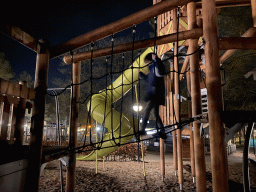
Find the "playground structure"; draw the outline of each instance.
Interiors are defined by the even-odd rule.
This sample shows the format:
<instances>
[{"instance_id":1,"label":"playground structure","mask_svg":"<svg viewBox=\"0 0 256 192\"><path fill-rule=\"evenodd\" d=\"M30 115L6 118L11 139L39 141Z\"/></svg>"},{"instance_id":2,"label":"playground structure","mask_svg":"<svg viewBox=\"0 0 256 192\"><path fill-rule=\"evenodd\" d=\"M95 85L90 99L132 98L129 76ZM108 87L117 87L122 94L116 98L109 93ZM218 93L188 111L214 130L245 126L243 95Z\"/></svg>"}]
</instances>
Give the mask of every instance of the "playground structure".
<instances>
[{"instance_id":1,"label":"playground structure","mask_svg":"<svg viewBox=\"0 0 256 192\"><path fill-rule=\"evenodd\" d=\"M196 185L197 191L206 191L206 183L204 145L200 133L200 125L203 117L209 124L213 186L213 191L228 191L228 177L226 153L225 130L231 135L241 129L243 125L236 126L236 129L224 129L223 122L231 122L235 119L239 119L237 123L249 123L248 136L255 120L254 113L243 114L236 112L222 113L220 64L237 49L256 49L255 29L256 25L256 1L221 1L205 0L195 3L190 0L154 2L153 6L110 24L99 28L54 47L50 47L46 41L37 41L29 35L14 26L4 26L1 30L33 50L37 52L37 58L35 80L35 89L29 89L24 85L20 85L1 80L1 99L4 104L2 108L1 143L1 148L6 147L6 150L21 151L15 155L2 160L1 166L18 164L22 166L13 174L7 173L5 179L19 178L18 185L14 186L13 191L24 190L37 191L38 187L41 167L43 163L66 156L68 168L67 172L66 191L73 191L75 182L76 153L80 83L81 60L99 57L131 50L159 45L157 55L170 54L172 47L174 56L178 54L177 41L189 47L186 58L180 73L172 73L166 79L167 90L166 101L167 105L161 109L161 115L165 125L179 125L173 132L174 165L179 179L180 188L182 189L183 181L182 134L180 127L181 121L180 115L176 115L175 121L173 114L180 114L180 99L179 82L190 65L190 72L186 73L189 90L191 97L191 109L188 116L194 125L190 124L190 154L192 174L196 179ZM43 148L42 143L44 123L45 103L48 75L49 59L53 58L118 32L157 16L158 37L146 40L93 51L63 57L66 63L72 63L73 79L71 90L71 118L69 140L69 147L63 147ZM254 27L248 30L241 38L217 38L217 15L216 8L235 5L251 5ZM202 35L204 40L205 67L208 109L207 117L202 115L200 88L199 67L204 67L199 65L198 54L199 45L202 41ZM26 100L33 102L30 147L22 146L21 132L24 119L24 109L30 106ZM105 104L105 96L111 92L106 90L93 96L87 107L96 111L91 111L93 118L100 123L104 120L96 110L104 111L103 107L98 104ZM122 117L122 124L113 126L116 130L112 129L117 139L119 135L132 134L138 129L133 129L128 117ZM11 127L11 139L7 139L8 122L9 113L16 114L12 121L16 125ZM128 84L136 80L136 68L131 68L126 74L133 75L126 79ZM163 146L163 140L160 139L162 177L165 173ZM116 88L113 96L115 101L133 86L123 86L125 90L121 93ZM179 63L177 55L173 60L173 71L179 71ZM110 145L117 145L112 141L114 135L110 135L103 144ZM113 82L112 89L124 83L124 79ZM120 122L120 115L113 120L109 120L109 124ZM219 49L228 51L219 58ZM10 103L14 104L15 112L10 112ZM121 144L126 143L130 138L126 137L127 141L121 138ZM244 183L246 192L249 190L248 185ZM112 105L108 100L107 106ZM181 14L187 18L180 18ZM110 107L107 111L113 111Z\"/></svg>"}]
</instances>

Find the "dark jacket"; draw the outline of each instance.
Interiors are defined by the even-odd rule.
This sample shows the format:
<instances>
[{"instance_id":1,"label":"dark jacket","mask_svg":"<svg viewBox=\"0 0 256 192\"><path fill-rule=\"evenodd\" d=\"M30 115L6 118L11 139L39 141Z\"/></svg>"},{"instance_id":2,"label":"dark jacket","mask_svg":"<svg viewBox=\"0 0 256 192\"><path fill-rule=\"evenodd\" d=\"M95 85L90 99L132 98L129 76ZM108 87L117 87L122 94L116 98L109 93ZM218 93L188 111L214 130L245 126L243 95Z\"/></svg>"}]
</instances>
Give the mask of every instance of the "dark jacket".
<instances>
[{"instance_id":1,"label":"dark jacket","mask_svg":"<svg viewBox=\"0 0 256 192\"><path fill-rule=\"evenodd\" d=\"M147 75L143 74L145 73L139 72L140 77L145 80L147 84L146 90L146 94L145 101L152 100L156 102L157 102L158 105L165 105L165 87L163 75L165 75L165 68L161 60L159 59L161 61L153 61L151 65L149 65L149 71L150 71Z\"/></svg>"}]
</instances>

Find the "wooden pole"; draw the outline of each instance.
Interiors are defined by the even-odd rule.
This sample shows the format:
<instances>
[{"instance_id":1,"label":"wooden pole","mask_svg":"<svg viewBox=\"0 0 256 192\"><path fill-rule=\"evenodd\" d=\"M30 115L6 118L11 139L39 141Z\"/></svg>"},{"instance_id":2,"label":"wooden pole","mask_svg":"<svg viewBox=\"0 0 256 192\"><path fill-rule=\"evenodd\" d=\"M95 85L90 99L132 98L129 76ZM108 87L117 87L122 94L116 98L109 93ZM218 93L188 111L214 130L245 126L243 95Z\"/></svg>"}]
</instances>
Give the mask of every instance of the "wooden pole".
<instances>
[{"instance_id":1,"label":"wooden pole","mask_svg":"<svg viewBox=\"0 0 256 192\"><path fill-rule=\"evenodd\" d=\"M225 37L220 37L219 40L219 48L220 50L237 49L241 49L245 50L252 49L256 49L256 37L229 37L231 38Z\"/></svg>"},{"instance_id":2,"label":"wooden pole","mask_svg":"<svg viewBox=\"0 0 256 192\"><path fill-rule=\"evenodd\" d=\"M35 87L35 99L33 107L33 114L31 119L30 140L29 156L28 163L28 167L26 179L26 191L38 191L40 173L42 153L42 143L44 123L45 107L46 96L47 90L48 72L49 64L49 43L40 39L41 48L37 54L35 78L34 89Z\"/></svg>"},{"instance_id":3,"label":"wooden pole","mask_svg":"<svg viewBox=\"0 0 256 192\"><path fill-rule=\"evenodd\" d=\"M211 155L212 177L212 181L213 191L218 192L224 192L228 191L228 170L227 163L226 150L224 141L225 131L221 119L221 113L223 109L222 104L221 78L220 75L219 48L218 44L217 27L217 17L215 4L215 0L202 0L203 29L205 42L205 50L206 72L206 82L208 101L208 116L209 122L210 144Z\"/></svg>"},{"instance_id":4,"label":"wooden pole","mask_svg":"<svg viewBox=\"0 0 256 192\"><path fill-rule=\"evenodd\" d=\"M253 26L256 27L256 0L251 0L251 4L252 14L253 22Z\"/></svg>"},{"instance_id":5,"label":"wooden pole","mask_svg":"<svg viewBox=\"0 0 256 192\"><path fill-rule=\"evenodd\" d=\"M184 189L183 188L183 168L182 149L182 140L181 129L177 129L176 131L177 135L177 150L178 168L178 178L180 186L180 190ZM174 94L175 92L174 101L174 109L177 122L180 122L180 109L179 96L180 98L179 91L179 75L178 73L174 73ZM176 32L177 32L177 23L179 22L177 18L177 11L175 8L173 11L173 31ZM176 56L174 59L174 71L179 71L179 66L178 59ZM177 55L177 43L176 41L174 48L174 55Z\"/></svg>"},{"instance_id":6,"label":"wooden pole","mask_svg":"<svg viewBox=\"0 0 256 192\"><path fill-rule=\"evenodd\" d=\"M195 176L196 178L195 169L195 159L194 142L194 133L192 125L192 122L189 126L190 140L190 156L191 168L191 172L193 179L193 183L195 183ZM188 117L191 118L192 118L192 114L191 97L191 85L190 72L189 70L186 74L188 95Z\"/></svg>"},{"instance_id":7,"label":"wooden pole","mask_svg":"<svg viewBox=\"0 0 256 192\"><path fill-rule=\"evenodd\" d=\"M134 49L139 49L144 48L151 47L155 45L160 45L176 41L177 35L176 33L175 33L167 35L158 37L156 39L154 38L144 40L135 42L133 48L133 43L129 43L118 45L113 48L113 53L115 54L133 50ZM202 36L203 32L202 28L196 28L198 29L187 30L189 31L184 31L179 33L179 39L181 40L192 39L196 39ZM93 54L93 58L95 58L110 55L112 54L112 47L106 47L108 48L98 49L100 50L95 50ZM91 58L91 50L87 52L80 53L73 55L73 61L76 62L89 59ZM71 56L69 55L64 57L63 59L65 63L71 63L72 61Z\"/></svg>"},{"instance_id":8,"label":"wooden pole","mask_svg":"<svg viewBox=\"0 0 256 192\"><path fill-rule=\"evenodd\" d=\"M256 35L256 28L254 27L252 27L246 31L241 37L255 37ZM224 62L227 58L231 56L236 50L237 49L230 49L232 50L228 50L223 54L222 55L220 58L220 63Z\"/></svg>"},{"instance_id":9,"label":"wooden pole","mask_svg":"<svg viewBox=\"0 0 256 192\"><path fill-rule=\"evenodd\" d=\"M76 153L74 153L74 149L77 145L77 135L78 121L79 103L80 89L80 85L73 85L71 88L71 106L70 125L69 142L69 146L71 150L71 154L68 157L69 160L68 163L66 186L66 191L69 192L74 191L75 187L75 177L76 157ZM73 63L72 69L73 71L73 77L72 75L73 80L73 84L79 84L80 82L81 62L76 62L78 63Z\"/></svg>"},{"instance_id":10,"label":"wooden pole","mask_svg":"<svg viewBox=\"0 0 256 192\"><path fill-rule=\"evenodd\" d=\"M160 140L160 167L162 180L164 180L165 174L165 163L164 148L164 141L161 137Z\"/></svg>"},{"instance_id":11,"label":"wooden pole","mask_svg":"<svg viewBox=\"0 0 256 192\"><path fill-rule=\"evenodd\" d=\"M173 159L174 165L175 175L176 177L178 172L178 168L177 151L177 132L176 134L177 130L173 131L172 136L173 134ZM174 90L174 74L172 73L170 74L171 78L171 91L170 95L171 111L171 123L173 124L177 122L175 122L174 111L174 97L175 99ZM171 11L172 19L174 16L174 10ZM173 65L170 64L170 70L174 71L173 70ZM172 27L172 33L178 32L176 31L178 30L174 31L174 27Z\"/></svg>"},{"instance_id":12,"label":"wooden pole","mask_svg":"<svg viewBox=\"0 0 256 192\"><path fill-rule=\"evenodd\" d=\"M193 122L194 135L195 157L196 182L197 191L202 192L203 192L207 191L206 182L206 172L205 163L204 144L203 140L200 135L200 123L196 122ZM199 71L199 62L198 60L199 56L198 52L194 54L190 56L189 55L190 59L191 91L192 114L193 117L197 115L201 114L201 103L200 84L199 80L200 76ZM192 2L187 5L188 15L188 25L189 29L195 28L196 26L196 6L194 2ZM198 40L191 40L193 39L189 40L189 45L191 53L195 52L198 48Z\"/></svg>"},{"instance_id":13,"label":"wooden pole","mask_svg":"<svg viewBox=\"0 0 256 192\"><path fill-rule=\"evenodd\" d=\"M26 99L22 98L20 98L19 102L16 109L15 110L16 121L15 124L15 137L16 139L15 144L20 145L24 144L23 143L24 137L24 125L25 121L26 103ZM27 83L22 81L20 81L19 84L24 86L27 87Z\"/></svg>"},{"instance_id":14,"label":"wooden pole","mask_svg":"<svg viewBox=\"0 0 256 192\"><path fill-rule=\"evenodd\" d=\"M150 7L133 14L114 22L101 27L79 36L66 42L52 48L51 51L51 58L53 58L72 50L79 48L88 44L96 41L106 37L123 30L133 26L133 24L138 24L148 20L153 17L161 14L176 8L178 6L182 6L192 1L193 0L174 0L170 1L163 1L154 5Z\"/></svg>"}]
</instances>

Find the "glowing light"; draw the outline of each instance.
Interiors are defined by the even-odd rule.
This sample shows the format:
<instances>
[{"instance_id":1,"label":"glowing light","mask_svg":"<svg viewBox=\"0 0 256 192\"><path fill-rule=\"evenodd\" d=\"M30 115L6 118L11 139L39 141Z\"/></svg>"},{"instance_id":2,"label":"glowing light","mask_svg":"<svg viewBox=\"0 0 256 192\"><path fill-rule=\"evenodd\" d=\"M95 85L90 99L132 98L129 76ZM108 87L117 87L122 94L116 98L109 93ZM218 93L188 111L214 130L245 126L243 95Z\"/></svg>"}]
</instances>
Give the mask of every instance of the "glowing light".
<instances>
[{"instance_id":1,"label":"glowing light","mask_svg":"<svg viewBox=\"0 0 256 192\"><path fill-rule=\"evenodd\" d=\"M142 110L142 106L138 105L140 106L137 105L134 105L133 108L133 110L137 112Z\"/></svg>"}]
</instances>

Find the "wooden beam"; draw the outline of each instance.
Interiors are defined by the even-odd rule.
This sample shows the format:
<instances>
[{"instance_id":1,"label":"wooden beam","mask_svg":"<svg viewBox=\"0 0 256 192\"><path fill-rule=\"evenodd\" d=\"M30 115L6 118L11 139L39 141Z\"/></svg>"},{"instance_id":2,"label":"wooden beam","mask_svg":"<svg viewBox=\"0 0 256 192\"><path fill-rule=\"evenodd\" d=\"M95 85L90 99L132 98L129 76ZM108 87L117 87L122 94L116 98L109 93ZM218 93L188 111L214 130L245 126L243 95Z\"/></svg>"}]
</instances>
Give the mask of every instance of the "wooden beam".
<instances>
[{"instance_id":1,"label":"wooden beam","mask_svg":"<svg viewBox=\"0 0 256 192\"><path fill-rule=\"evenodd\" d=\"M162 36L157 38L155 43L155 38L134 42L134 50L138 49L150 47L154 46L155 44L156 43L156 45L160 45L176 41L177 37L177 33L173 33L173 34ZM183 40L192 38L192 39L201 37L203 33L203 32L202 28L199 28L195 29L182 32L179 33L179 40ZM115 54L130 51L133 49L133 43L128 43L126 44L118 45L114 47L113 52ZM93 58L95 58L110 55L112 52L112 47L102 48L104 49L95 50L93 53ZM73 55L73 61L76 62L89 59L91 58L91 50L87 52L80 53ZM65 63L70 63L72 62L70 54L69 56L66 56L63 58Z\"/></svg>"},{"instance_id":2,"label":"wooden beam","mask_svg":"<svg viewBox=\"0 0 256 192\"><path fill-rule=\"evenodd\" d=\"M150 19L151 18L176 8L178 6L182 6L192 1L193 0L171 0L173 1L167 0L169 1L163 1L154 5L150 7L133 14L114 22L101 27L79 36L57 46L52 47L51 52L51 58L53 58L72 50L79 48L88 44L94 41L94 42L118 32L133 26L133 24L138 24Z\"/></svg>"},{"instance_id":3,"label":"wooden beam","mask_svg":"<svg viewBox=\"0 0 256 192\"><path fill-rule=\"evenodd\" d=\"M221 118L221 114L223 110L222 101L221 79L220 74L219 49L219 44L217 32L217 16L215 4L215 0L202 0L203 31L204 35L205 45L205 54L206 76L206 82L208 101L208 112L210 139L211 162L212 170L212 181L213 191L220 192L224 192L228 191L228 169L227 164L226 149L224 141L225 132Z\"/></svg>"},{"instance_id":4,"label":"wooden beam","mask_svg":"<svg viewBox=\"0 0 256 192\"><path fill-rule=\"evenodd\" d=\"M0 78L0 93L2 94L11 95L9 96L19 97L25 99L32 100L32 102L35 98L35 90L33 88L29 88L25 85L12 82L5 80Z\"/></svg>"},{"instance_id":5,"label":"wooden beam","mask_svg":"<svg viewBox=\"0 0 256 192\"><path fill-rule=\"evenodd\" d=\"M251 4L250 0L216 0L215 3L216 8L230 7L241 6L247 6L251 5ZM196 8L199 9L203 8L202 7L202 2L197 2L196 4Z\"/></svg>"},{"instance_id":6,"label":"wooden beam","mask_svg":"<svg viewBox=\"0 0 256 192\"><path fill-rule=\"evenodd\" d=\"M7 25L1 25L0 27L0 31L17 41L23 45L36 52L37 52L38 46L38 41L36 40L30 35L19 28L15 26Z\"/></svg>"},{"instance_id":7,"label":"wooden beam","mask_svg":"<svg viewBox=\"0 0 256 192\"><path fill-rule=\"evenodd\" d=\"M220 58L220 63L224 62L224 61L232 55L236 50L237 49L230 49L232 50L228 50L223 54L222 55ZM253 27L249 29L241 36L244 37L256 37L256 27Z\"/></svg>"},{"instance_id":8,"label":"wooden beam","mask_svg":"<svg viewBox=\"0 0 256 192\"><path fill-rule=\"evenodd\" d=\"M226 37L223 37L219 38L219 49L221 50L238 49L248 50L249 49L256 49L256 37Z\"/></svg>"}]
</instances>

